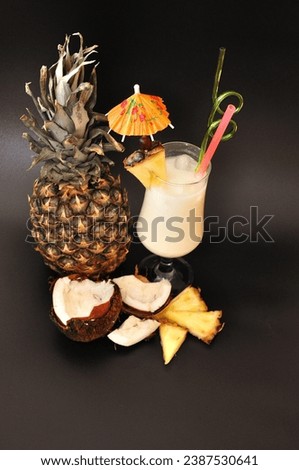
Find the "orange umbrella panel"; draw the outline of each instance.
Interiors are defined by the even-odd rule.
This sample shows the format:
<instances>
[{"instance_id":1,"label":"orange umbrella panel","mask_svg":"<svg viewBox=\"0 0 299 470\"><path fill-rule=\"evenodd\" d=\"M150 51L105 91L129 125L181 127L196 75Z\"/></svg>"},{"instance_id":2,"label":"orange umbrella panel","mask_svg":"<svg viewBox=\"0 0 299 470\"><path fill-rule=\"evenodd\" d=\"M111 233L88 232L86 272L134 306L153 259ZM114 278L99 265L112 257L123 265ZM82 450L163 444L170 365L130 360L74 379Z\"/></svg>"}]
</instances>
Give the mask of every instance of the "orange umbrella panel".
<instances>
[{"instance_id":1,"label":"orange umbrella panel","mask_svg":"<svg viewBox=\"0 0 299 470\"><path fill-rule=\"evenodd\" d=\"M152 135L164 129L168 126L173 127L168 117L169 115L162 99L158 96L140 93L138 84L134 88L135 93L121 103L110 110L107 114L110 130L112 130L123 136L135 136Z\"/></svg>"}]
</instances>

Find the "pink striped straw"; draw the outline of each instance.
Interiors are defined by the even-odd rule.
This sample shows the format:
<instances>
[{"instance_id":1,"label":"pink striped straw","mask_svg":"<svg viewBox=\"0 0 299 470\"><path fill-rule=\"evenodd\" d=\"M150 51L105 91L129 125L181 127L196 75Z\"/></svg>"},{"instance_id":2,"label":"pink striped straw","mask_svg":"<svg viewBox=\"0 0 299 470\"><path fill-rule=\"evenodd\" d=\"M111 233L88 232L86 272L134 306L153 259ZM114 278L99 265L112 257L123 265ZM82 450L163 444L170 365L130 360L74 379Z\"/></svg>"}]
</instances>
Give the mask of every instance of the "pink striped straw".
<instances>
[{"instance_id":1,"label":"pink striped straw","mask_svg":"<svg viewBox=\"0 0 299 470\"><path fill-rule=\"evenodd\" d=\"M217 148L226 129L229 124L230 120L236 109L234 105L229 104L226 109L218 126L215 132L205 153L197 171L204 174Z\"/></svg>"}]
</instances>

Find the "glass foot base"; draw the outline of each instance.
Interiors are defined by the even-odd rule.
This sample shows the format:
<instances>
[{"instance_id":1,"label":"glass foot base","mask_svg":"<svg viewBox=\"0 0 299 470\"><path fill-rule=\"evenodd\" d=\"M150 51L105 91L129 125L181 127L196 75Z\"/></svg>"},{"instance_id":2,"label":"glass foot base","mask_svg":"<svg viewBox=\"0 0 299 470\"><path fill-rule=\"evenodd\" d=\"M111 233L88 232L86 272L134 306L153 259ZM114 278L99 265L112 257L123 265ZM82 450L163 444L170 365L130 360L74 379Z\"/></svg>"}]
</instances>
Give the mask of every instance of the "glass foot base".
<instances>
[{"instance_id":1,"label":"glass foot base","mask_svg":"<svg viewBox=\"0 0 299 470\"><path fill-rule=\"evenodd\" d=\"M138 266L138 270L139 274L143 275L151 282L167 279L172 283L172 293L176 295L193 282L194 278L193 270L189 263L182 258L173 258L175 259L164 258L154 255L149 255L140 262Z\"/></svg>"}]
</instances>

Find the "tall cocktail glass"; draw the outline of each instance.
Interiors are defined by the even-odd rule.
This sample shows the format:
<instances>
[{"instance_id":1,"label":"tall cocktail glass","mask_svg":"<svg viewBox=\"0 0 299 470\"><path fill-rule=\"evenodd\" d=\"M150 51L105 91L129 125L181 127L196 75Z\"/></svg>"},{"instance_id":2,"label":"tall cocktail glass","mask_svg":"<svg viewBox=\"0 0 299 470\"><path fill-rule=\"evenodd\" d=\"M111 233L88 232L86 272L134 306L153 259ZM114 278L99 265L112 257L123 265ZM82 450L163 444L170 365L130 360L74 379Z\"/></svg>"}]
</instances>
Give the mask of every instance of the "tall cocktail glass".
<instances>
[{"instance_id":1,"label":"tall cocktail glass","mask_svg":"<svg viewBox=\"0 0 299 470\"><path fill-rule=\"evenodd\" d=\"M140 241L152 254L143 259L139 265L139 272L152 281L159 280L163 278L169 279L172 284L173 292L178 293L185 287L193 282L193 269L183 257L194 250L202 241L204 229L204 211L205 197L208 180L211 169L211 164L204 175L195 172L200 148L192 144L184 142L170 142L163 145L165 149L167 174L167 179L163 180L153 173L150 187L146 189L142 206L137 223L137 231Z\"/></svg>"}]
</instances>

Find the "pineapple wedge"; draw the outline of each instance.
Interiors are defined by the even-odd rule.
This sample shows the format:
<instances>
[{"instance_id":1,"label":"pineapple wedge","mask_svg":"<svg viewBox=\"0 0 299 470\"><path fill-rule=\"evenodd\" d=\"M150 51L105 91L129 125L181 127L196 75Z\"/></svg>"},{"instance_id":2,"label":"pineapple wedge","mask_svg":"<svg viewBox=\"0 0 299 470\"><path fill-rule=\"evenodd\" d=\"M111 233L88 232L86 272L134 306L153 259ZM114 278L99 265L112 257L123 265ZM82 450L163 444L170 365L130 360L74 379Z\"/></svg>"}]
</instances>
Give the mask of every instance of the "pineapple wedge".
<instances>
[{"instance_id":1,"label":"pineapple wedge","mask_svg":"<svg viewBox=\"0 0 299 470\"><path fill-rule=\"evenodd\" d=\"M167 305L164 309L154 316L154 318L162 323L167 323L174 324L183 328L187 329L189 333L206 343L209 344L217 333L225 326L220 321L223 312L219 310L213 311L208 311L207 307L200 294L200 290L193 287L187 287Z\"/></svg>"},{"instance_id":2,"label":"pineapple wedge","mask_svg":"<svg viewBox=\"0 0 299 470\"><path fill-rule=\"evenodd\" d=\"M179 326L172 324L162 323L159 328L160 338L162 348L164 363L166 366L170 362L181 346L185 340L188 332L188 330Z\"/></svg>"},{"instance_id":3,"label":"pineapple wedge","mask_svg":"<svg viewBox=\"0 0 299 470\"><path fill-rule=\"evenodd\" d=\"M168 306L171 306L171 310L177 312L183 312L188 311L193 312L204 311L208 311L208 308L205 302L201 296L201 291L199 288L188 286L181 292L175 297L173 299L163 311L167 309Z\"/></svg>"},{"instance_id":4,"label":"pineapple wedge","mask_svg":"<svg viewBox=\"0 0 299 470\"><path fill-rule=\"evenodd\" d=\"M170 309L168 312L164 312L164 315L158 314L160 318L158 319L161 321L165 320L178 325L182 327L187 329L189 333L201 340L207 344L211 342L217 333L222 329L224 325L219 320L222 315L222 311L219 310L215 311L199 312L201 311L195 312L186 311L184 312L172 312Z\"/></svg>"},{"instance_id":5,"label":"pineapple wedge","mask_svg":"<svg viewBox=\"0 0 299 470\"><path fill-rule=\"evenodd\" d=\"M165 181L166 177L166 173L165 152L163 145L159 145L150 150L145 152L145 157L140 161L134 161L134 154L138 153L136 151L130 156L124 160L124 165L125 169L132 173L147 189L153 184L158 184L159 180L154 176L157 176Z\"/></svg>"}]
</instances>

